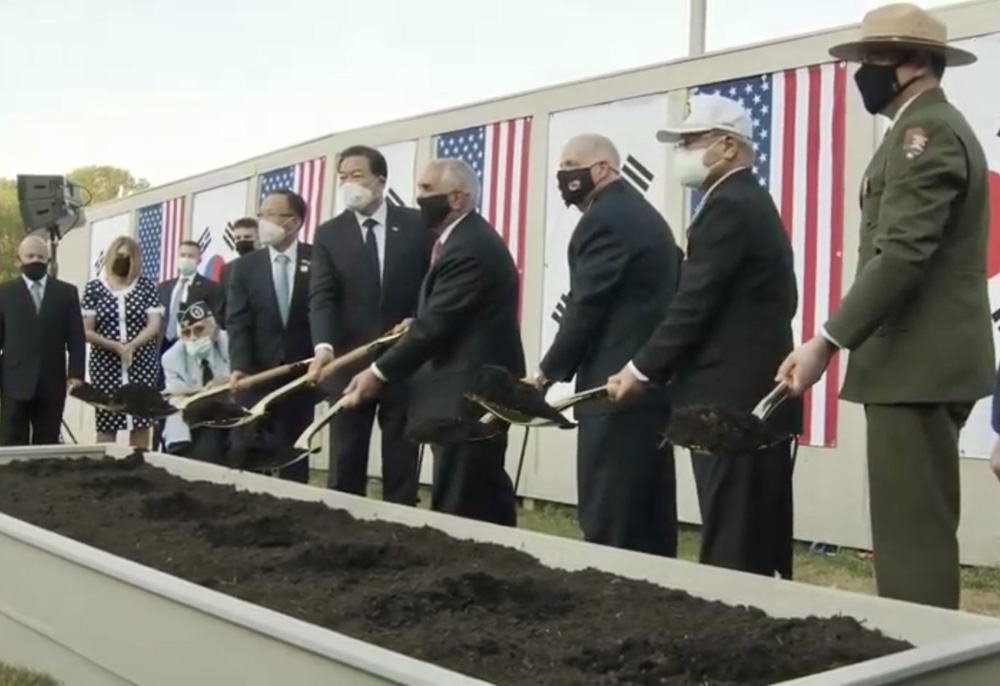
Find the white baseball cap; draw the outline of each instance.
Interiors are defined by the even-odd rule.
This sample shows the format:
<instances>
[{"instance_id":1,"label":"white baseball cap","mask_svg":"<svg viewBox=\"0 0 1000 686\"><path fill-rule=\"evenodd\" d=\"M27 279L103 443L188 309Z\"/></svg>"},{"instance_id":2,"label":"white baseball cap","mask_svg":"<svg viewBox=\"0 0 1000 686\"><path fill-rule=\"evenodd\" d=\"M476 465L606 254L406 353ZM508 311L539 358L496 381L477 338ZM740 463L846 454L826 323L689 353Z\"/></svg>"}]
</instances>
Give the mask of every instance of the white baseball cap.
<instances>
[{"instance_id":1,"label":"white baseball cap","mask_svg":"<svg viewBox=\"0 0 1000 686\"><path fill-rule=\"evenodd\" d=\"M753 126L750 115L745 108L736 101L719 95L699 94L691 96L688 102L688 114L682 123L657 131L657 140L662 143L676 143L685 135L716 131L725 131L741 137L748 141L752 140Z\"/></svg>"}]
</instances>

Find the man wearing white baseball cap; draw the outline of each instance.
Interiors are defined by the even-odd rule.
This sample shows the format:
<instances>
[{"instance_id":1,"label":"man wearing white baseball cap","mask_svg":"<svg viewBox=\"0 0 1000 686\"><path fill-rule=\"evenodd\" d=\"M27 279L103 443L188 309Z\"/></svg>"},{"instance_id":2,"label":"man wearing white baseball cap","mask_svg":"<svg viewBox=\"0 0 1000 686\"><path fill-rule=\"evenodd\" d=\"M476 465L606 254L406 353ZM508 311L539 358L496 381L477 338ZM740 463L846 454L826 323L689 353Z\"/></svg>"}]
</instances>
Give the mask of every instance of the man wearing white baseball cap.
<instances>
[{"instance_id":1,"label":"man wearing white baseball cap","mask_svg":"<svg viewBox=\"0 0 1000 686\"><path fill-rule=\"evenodd\" d=\"M703 194L702 204L688 229L687 258L682 267L679 287L664 321L628 365L607 381L612 400L621 401L642 390L647 383L672 381L674 408L697 405L723 406L749 411L774 387L774 369L793 348L791 323L798 303L791 248L775 203L753 173L753 126L749 114L738 102L716 95L692 95L688 115L680 124L659 131L657 140L677 145L671 160L680 183ZM762 575L792 577L792 438L751 454L693 452L693 467L703 521L701 562ZM788 401L768 419L778 434L791 437L801 431L801 403Z\"/></svg>"}]
</instances>

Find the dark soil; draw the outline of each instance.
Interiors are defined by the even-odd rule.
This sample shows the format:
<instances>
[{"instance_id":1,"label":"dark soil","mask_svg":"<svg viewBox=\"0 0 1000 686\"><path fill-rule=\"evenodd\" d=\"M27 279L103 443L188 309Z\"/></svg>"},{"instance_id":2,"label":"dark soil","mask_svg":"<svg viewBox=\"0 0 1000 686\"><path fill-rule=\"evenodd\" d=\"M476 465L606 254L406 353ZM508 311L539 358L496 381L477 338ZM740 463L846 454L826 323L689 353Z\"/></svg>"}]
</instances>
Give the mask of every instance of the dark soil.
<instances>
[{"instance_id":1,"label":"dark soil","mask_svg":"<svg viewBox=\"0 0 1000 686\"><path fill-rule=\"evenodd\" d=\"M532 419L543 419L551 421L561 428L572 428L576 425L548 403L542 390L516 378L507 370L499 366L487 365L477 370L472 383L466 394L467 397L481 403L506 419L514 419L521 422L526 422Z\"/></svg>"},{"instance_id":2,"label":"dark soil","mask_svg":"<svg viewBox=\"0 0 1000 686\"><path fill-rule=\"evenodd\" d=\"M685 593L590 570L572 573L546 568L530 556L509 548L459 541L433 529L363 521L323 505L237 492L233 488L177 478L134 457L126 460L36 460L0 467L0 510L28 522L157 569L304 620L501 685L532 686L664 685L673 686L763 686L900 651L911 646L866 629L852 618L773 619L758 610L697 599Z\"/></svg>"},{"instance_id":3,"label":"dark soil","mask_svg":"<svg viewBox=\"0 0 1000 686\"><path fill-rule=\"evenodd\" d=\"M205 425L220 424L226 424L246 417L250 414L246 408L234 401L230 394L221 394L194 401L182 410L182 418L187 425L193 428Z\"/></svg>"},{"instance_id":4,"label":"dark soil","mask_svg":"<svg viewBox=\"0 0 1000 686\"><path fill-rule=\"evenodd\" d=\"M419 443L443 445L473 442L490 439L502 433L508 426L507 422L499 419L486 423L478 419L464 418L455 419L431 419L419 421L408 427L406 436L410 441Z\"/></svg>"},{"instance_id":5,"label":"dark soil","mask_svg":"<svg viewBox=\"0 0 1000 686\"><path fill-rule=\"evenodd\" d=\"M677 446L723 455L750 452L769 446L787 437L779 435L767 423L762 421L749 412L716 406L691 406L678 408L673 412L666 431L666 439Z\"/></svg>"}]
</instances>

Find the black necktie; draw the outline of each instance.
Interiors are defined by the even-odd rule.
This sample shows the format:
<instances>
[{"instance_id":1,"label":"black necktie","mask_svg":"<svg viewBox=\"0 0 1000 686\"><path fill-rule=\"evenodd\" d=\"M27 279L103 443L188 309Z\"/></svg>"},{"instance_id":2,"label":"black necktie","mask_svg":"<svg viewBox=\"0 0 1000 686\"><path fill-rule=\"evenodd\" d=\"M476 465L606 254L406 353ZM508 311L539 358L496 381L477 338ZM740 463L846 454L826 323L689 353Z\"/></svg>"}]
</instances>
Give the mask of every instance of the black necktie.
<instances>
[{"instance_id":1,"label":"black necktie","mask_svg":"<svg viewBox=\"0 0 1000 686\"><path fill-rule=\"evenodd\" d=\"M214 375L212 370L208 359L203 359L200 364L202 369L202 385L206 386L214 379Z\"/></svg>"},{"instance_id":2,"label":"black necktie","mask_svg":"<svg viewBox=\"0 0 1000 686\"><path fill-rule=\"evenodd\" d=\"M365 239L366 245L379 289L381 288L381 273L379 256L377 238L375 234L375 228L378 224L377 219L369 218L364 221L363 225L366 230Z\"/></svg>"}]
</instances>

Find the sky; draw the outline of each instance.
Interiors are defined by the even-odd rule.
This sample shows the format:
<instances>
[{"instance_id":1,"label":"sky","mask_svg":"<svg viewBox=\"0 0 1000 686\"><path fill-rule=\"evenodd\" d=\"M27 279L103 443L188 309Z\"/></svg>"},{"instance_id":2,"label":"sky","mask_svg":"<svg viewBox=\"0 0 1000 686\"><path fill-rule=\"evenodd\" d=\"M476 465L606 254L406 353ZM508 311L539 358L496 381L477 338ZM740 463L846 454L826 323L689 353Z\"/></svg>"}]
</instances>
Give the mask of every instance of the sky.
<instances>
[{"instance_id":1,"label":"sky","mask_svg":"<svg viewBox=\"0 0 1000 686\"><path fill-rule=\"evenodd\" d=\"M688 53L689 0L498 0L494 3L463 0L281 0L48 0L44 2L0 1L0 175L63 173L88 163L121 166L159 185L327 134L683 57ZM721 50L860 21L866 10L889 2L877 0L708 0L707 50ZM943 0L922 0L926 9L954 3Z\"/></svg>"}]
</instances>

